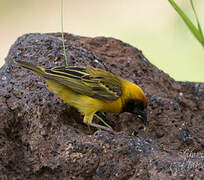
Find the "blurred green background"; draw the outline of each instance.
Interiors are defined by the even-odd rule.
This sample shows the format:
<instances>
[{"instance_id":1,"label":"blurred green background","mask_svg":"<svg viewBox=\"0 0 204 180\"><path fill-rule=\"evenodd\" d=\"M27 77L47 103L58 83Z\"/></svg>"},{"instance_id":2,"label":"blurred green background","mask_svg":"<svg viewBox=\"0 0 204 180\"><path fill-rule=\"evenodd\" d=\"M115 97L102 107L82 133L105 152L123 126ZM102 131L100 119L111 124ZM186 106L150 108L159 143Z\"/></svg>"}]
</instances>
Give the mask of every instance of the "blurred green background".
<instances>
[{"instance_id":1,"label":"blurred green background","mask_svg":"<svg viewBox=\"0 0 204 180\"><path fill-rule=\"evenodd\" d=\"M168 2L168 0L159 0L155 1L145 0L105 0L101 1L97 0L64 0L64 31L78 35L92 37L99 36L114 37L130 44L140 49L149 60L153 64L168 74L176 80L189 81L204 81L204 50L187 28L182 20ZM60 31L60 0L11 0L0 0L0 67L2 65L10 47L18 37L26 33L38 32L43 33ZM194 2L200 21L202 27L204 28L204 0L196 0ZM176 1L189 16L193 19L193 13L188 0L178 0Z\"/></svg>"}]
</instances>

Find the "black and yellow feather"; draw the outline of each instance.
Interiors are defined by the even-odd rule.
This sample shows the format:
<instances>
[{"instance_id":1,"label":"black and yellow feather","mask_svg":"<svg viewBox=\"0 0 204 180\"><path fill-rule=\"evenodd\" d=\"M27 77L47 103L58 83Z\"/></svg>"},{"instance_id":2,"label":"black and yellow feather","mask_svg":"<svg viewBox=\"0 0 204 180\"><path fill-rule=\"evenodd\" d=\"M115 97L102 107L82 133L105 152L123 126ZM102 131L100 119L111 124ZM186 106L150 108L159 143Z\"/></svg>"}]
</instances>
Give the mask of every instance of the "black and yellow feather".
<instances>
[{"instance_id":1,"label":"black and yellow feather","mask_svg":"<svg viewBox=\"0 0 204 180\"><path fill-rule=\"evenodd\" d=\"M100 69L89 67L76 67L71 66L67 67L56 67L48 69L45 69L45 73L43 76L44 78L54 80L68 87L77 93L85 95L105 101L113 101L119 98L122 94L121 83L120 79L116 77L112 74Z\"/></svg>"}]
</instances>

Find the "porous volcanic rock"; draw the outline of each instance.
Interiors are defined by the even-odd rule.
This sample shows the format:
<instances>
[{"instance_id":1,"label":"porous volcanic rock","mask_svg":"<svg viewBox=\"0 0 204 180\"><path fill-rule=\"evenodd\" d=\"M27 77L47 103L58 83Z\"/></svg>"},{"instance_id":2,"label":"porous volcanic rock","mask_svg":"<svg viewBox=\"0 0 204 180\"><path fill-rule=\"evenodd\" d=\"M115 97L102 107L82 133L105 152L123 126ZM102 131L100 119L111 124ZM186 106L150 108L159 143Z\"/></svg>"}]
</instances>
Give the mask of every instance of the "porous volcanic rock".
<instances>
[{"instance_id":1,"label":"porous volcanic rock","mask_svg":"<svg viewBox=\"0 0 204 180\"><path fill-rule=\"evenodd\" d=\"M70 34L65 34L65 41L66 51L69 61L69 65L92 66L104 69L138 84L145 92L148 98L148 116L149 126L144 133L143 126L137 117L128 113L114 114L108 113L99 115L119 133L115 135L94 129L89 130L82 121L83 117L76 110L65 103L56 95L48 90L44 81L36 75L14 64L13 59L28 61L44 67L65 65L60 32L51 34L27 34L20 37L11 48L4 64L0 71L0 179L104 179L204 179L204 83L182 82L177 82L168 75L150 63L138 49L119 40L102 37L90 38L77 36ZM94 118L95 123L101 123L98 119Z\"/></svg>"}]
</instances>

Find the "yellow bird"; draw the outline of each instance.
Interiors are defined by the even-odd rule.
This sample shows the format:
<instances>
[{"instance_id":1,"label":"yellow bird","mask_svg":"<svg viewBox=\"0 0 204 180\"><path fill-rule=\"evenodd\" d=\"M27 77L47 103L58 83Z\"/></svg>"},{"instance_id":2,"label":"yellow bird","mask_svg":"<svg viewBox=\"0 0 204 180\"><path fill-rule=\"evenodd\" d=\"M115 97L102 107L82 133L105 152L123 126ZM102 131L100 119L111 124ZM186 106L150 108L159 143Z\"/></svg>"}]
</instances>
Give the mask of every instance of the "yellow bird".
<instances>
[{"instance_id":1,"label":"yellow bird","mask_svg":"<svg viewBox=\"0 0 204 180\"><path fill-rule=\"evenodd\" d=\"M143 122L146 126L147 120L146 109L147 103L147 99L143 91L140 87L133 83L120 77L118 77L111 73L101 69L90 67L62 66L61 67L47 68L43 68L24 61L15 60L16 63L25 68L34 72L43 78L47 84L49 89L60 97L63 101L76 108L81 112L84 116L83 122L87 124L95 127L99 127L100 125L93 124L92 122L94 114L99 111L104 112L119 113L124 112L128 112L136 114Z\"/></svg>"}]
</instances>

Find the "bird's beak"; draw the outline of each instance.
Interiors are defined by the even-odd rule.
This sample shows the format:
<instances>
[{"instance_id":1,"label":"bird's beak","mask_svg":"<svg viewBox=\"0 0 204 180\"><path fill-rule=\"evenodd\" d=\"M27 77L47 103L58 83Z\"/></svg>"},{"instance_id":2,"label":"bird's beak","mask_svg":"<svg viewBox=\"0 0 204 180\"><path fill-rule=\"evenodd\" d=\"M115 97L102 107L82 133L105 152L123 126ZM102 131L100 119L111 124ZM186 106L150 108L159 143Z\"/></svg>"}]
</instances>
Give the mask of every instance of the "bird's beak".
<instances>
[{"instance_id":1,"label":"bird's beak","mask_svg":"<svg viewBox=\"0 0 204 180\"><path fill-rule=\"evenodd\" d=\"M146 131L146 127L148 123L147 120L147 114L146 109L144 110L139 112L138 115L138 116L141 120L144 125L144 131Z\"/></svg>"},{"instance_id":2,"label":"bird's beak","mask_svg":"<svg viewBox=\"0 0 204 180\"><path fill-rule=\"evenodd\" d=\"M145 128L148 123L147 120L147 114L146 109L142 111L137 111L136 115L137 113L137 115L145 126Z\"/></svg>"}]
</instances>

